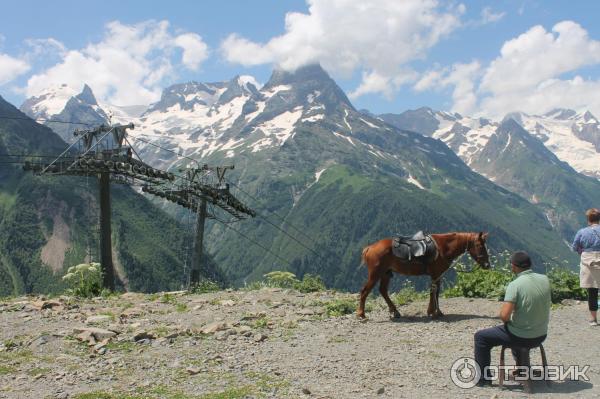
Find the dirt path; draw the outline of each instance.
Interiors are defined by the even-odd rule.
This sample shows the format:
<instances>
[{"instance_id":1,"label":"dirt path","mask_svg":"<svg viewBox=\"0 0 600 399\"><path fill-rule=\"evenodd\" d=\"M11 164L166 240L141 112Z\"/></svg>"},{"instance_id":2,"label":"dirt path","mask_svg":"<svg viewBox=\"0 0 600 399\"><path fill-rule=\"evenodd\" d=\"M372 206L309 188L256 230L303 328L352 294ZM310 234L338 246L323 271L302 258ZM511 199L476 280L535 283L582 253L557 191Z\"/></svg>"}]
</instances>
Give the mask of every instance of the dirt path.
<instances>
[{"instance_id":1,"label":"dirt path","mask_svg":"<svg viewBox=\"0 0 600 399\"><path fill-rule=\"evenodd\" d=\"M60 303L33 304L33 298L0 303L0 398L242 398L246 397L293 398L314 398L525 397L518 386L460 389L450 379L450 369L454 361L464 356L472 356L473 334L478 329L496 325L499 303L486 300L444 299L441 305L446 314L444 321L432 321L424 315L425 302L413 303L400 308L403 317L395 323L389 320L381 300L370 300L375 306L367 322L359 322L354 316L328 317L325 311L330 304L356 299L354 295L325 293L303 295L293 291L263 290L257 291L238 291L196 295L151 296L127 294L118 298L100 299L78 303L66 298ZM584 304L578 304L553 310L549 335L545 345L550 363L560 365L590 365L589 381L556 381L550 390L537 382L537 397L600 397L600 364L597 347L600 329L587 326ZM94 339L91 345L76 338L75 328L93 327L119 332L107 342ZM499 350L492 352L492 362L498 364ZM539 353L534 352L531 361L538 364ZM40 311L34 305L51 307ZM95 395L79 396L92 391Z\"/></svg>"}]
</instances>

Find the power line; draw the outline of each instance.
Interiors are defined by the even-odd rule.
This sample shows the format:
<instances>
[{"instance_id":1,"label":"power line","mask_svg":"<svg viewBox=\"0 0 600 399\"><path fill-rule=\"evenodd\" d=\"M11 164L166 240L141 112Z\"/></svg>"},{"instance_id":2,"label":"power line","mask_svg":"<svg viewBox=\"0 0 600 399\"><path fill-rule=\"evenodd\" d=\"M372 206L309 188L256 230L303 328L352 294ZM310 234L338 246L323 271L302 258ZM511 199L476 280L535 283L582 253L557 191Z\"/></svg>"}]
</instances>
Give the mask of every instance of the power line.
<instances>
[{"instance_id":1,"label":"power line","mask_svg":"<svg viewBox=\"0 0 600 399\"><path fill-rule=\"evenodd\" d=\"M301 230L293 225L292 223L288 221L277 213L276 212L267 210L267 212L269 212L278 217L282 222L287 224L292 228L314 243L317 244L317 243L313 238L309 236ZM226 181L235 187L240 191L258 203L262 202L257 198L253 196L234 183L229 180ZM266 221L266 219L263 215L263 219L265 219Z\"/></svg>"},{"instance_id":2,"label":"power line","mask_svg":"<svg viewBox=\"0 0 600 399\"><path fill-rule=\"evenodd\" d=\"M303 247L319 257L321 256L313 249L309 247L303 243L280 227L273 223L264 216L257 213L261 218L269 224L277 229L290 238L295 241ZM190 157L180 154L177 152L146 140L134 137L133 138L134 140L138 140L158 148L172 153L179 157L188 159L198 164L198 161ZM275 213L275 212L270 212L274 214L279 217L282 221L290 226L316 244L316 241L307 235L280 216ZM231 184L237 188L242 192L248 196L258 202L258 200L243 190L233 182L226 180Z\"/></svg>"},{"instance_id":3,"label":"power line","mask_svg":"<svg viewBox=\"0 0 600 399\"><path fill-rule=\"evenodd\" d=\"M36 118L24 117L0 116L0 119L17 120L21 120L35 122L39 121L42 122L46 122L59 123L75 125L92 126L96 126L99 124L94 124L79 122L69 121L57 120L45 118Z\"/></svg>"},{"instance_id":4,"label":"power line","mask_svg":"<svg viewBox=\"0 0 600 399\"><path fill-rule=\"evenodd\" d=\"M321 256L313 249L309 247L277 225L273 223L264 216L263 215L259 215L263 220L317 256ZM146 140L135 137L131 137L135 140L145 143L174 154L178 157L187 159L194 162L199 165L197 160L172 150ZM295 230L314 243L317 242L275 212L273 211L268 211L275 215ZM37 118L37 120L42 121L92 126L96 126L91 124L65 121L56 120L41 118ZM255 197L243 190L236 184L228 180L228 182L234 186L239 190L254 200L260 202ZM31 118L0 116L3 119L10 119L35 121ZM67 152L72 146L80 140L78 140L69 146L61 155L57 156L50 166L59 158ZM173 174L185 180L192 182L193 181L181 175ZM50 156L38 156L41 157L52 157ZM20 162L9 162L12 163L22 163ZM102 138L106 137L106 133ZM139 159L139 154L136 153Z\"/></svg>"},{"instance_id":5,"label":"power line","mask_svg":"<svg viewBox=\"0 0 600 399\"><path fill-rule=\"evenodd\" d=\"M227 228L232 230L252 243L256 245L272 255L286 263L288 266L292 267L292 263L287 260L281 257L270 250L266 247L259 243L253 240L246 235L217 218L215 218L216 221L220 223Z\"/></svg>"},{"instance_id":6,"label":"power line","mask_svg":"<svg viewBox=\"0 0 600 399\"><path fill-rule=\"evenodd\" d=\"M179 157L187 159L192 161L199 165L200 165L198 161L190 157L186 156L175 151L161 146L146 140L140 138L134 137L132 137L134 140L143 142L147 144L151 145L155 147L172 153Z\"/></svg>"},{"instance_id":7,"label":"power line","mask_svg":"<svg viewBox=\"0 0 600 399\"><path fill-rule=\"evenodd\" d=\"M320 257L320 255L313 249L307 246L296 238L275 224L270 221L266 218L258 213L257 212L257 216L258 216L270 225L274 227L293 240L300 244L301 246L310 251L317 256Z\"/></svg>"}]
</instances>

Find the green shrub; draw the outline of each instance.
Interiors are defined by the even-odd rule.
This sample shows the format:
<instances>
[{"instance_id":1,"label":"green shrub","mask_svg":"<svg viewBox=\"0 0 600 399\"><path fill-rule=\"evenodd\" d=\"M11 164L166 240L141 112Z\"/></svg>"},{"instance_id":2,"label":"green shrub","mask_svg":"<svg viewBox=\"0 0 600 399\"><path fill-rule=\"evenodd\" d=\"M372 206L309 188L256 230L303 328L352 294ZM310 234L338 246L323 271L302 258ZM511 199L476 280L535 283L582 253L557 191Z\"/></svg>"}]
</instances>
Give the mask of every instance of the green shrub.
<instances>
[{"instance_id":1,"label":"green shrub","mask_svg":"<svg viewBox=\"0 0 600 399\"><path fill-rule=\"evenodd\" d=\"M267 286L273 287L284 288L293 288L299 281L294 273L289 272L285 271L273 271L264 275Z\"/></svg>"},{"instance_id":2,"label":"green shrub","mask_svg":"<svg viewBox=\"0 0 600 399\"><path fill-rule=\"evenodd\" d=\"M551 282L551 287L552 303L559 303L565 299L572 299L583 300L587 299L587 291L579 286L579 275L576 273L567 269L559 267L553 267L547 274Z\"/></svg>"},{"instance_id":3,"label":"green shrub","mask_svg":"<svg viewBox=\"0 0 600 399\"><path fill-rule=\"evenodd\" d=\"M336 299L323 303L325 310L327 316L332 317L338 317L356 312L358 305L358 299L345 298L347 299ZM365 306L365 311L368 312L373 311L373 307L372 303L367 302Z\"/></svg>"},{"instance_id":4,"label":"green shrub","mask_svg":"<svg viewBox=\"0 0 600 399\"><path fill-rule=\"evenodd\" d=\"M213 292L220 291L222 288L218 283L209 279L205 279L194 285L194 286L190 287L190 292L194 294L210 293Z\"/></svg>"},{"instance_id":5,"label":"green shrub","mask_svg":"<svg viewBox=\"0 0 600 399\"><path fill-rule=\"evenodd\" d=\"M294 284L294 288L299 291L304 293L317 292L326 290L326 287L322 279L319 275L305 274L303 277L302 281L298 281Z\"/></svg>"},{"instance_id":6,"label":"green shrub","mask_svg":"<svg viewBox=\"0 0 600 399\"><path fill-rule=\"evenodd\" d=\"M506 256L494 259L496 260L492 260L492 268L488 270L477 268L470 272L461 271L463 265L459 264L457 268L457 277L454 286L445 290L444 297L459 297L486 298L503 300L507 284L514 279L514 275L511 270ZM586 290L579 287L579 278L578 274L566 268L557 266L550 268L547 274L551 284L551 295L553 303L559 303L565 299L572 299L583 300L587 298L587 294Z\"/></svg>"},{"instance_id":7,"label":"green shrub","mask_svg":"<svg viewBox=\"0 0 600 399\"><path fill-rule=\"evenodd\" d=\"M294 273L283 271L273 271L264 275L266 281L260 282L254 282L247 286L248 289L259 289L265 287L272 287L288 289L294 289L304 293L323 291L327 289L321 277L317 275L309 274L308 273L304 275L302 280L299 280Z\"/></svg>"},{"instance_id":8,"label":"green shrub","mask_svg":"<svg viewBox=\"0 0 600 399\"><path fill-rule=\"evenodd\" d=\"M391 294L390 296L393 302L398 305L404 305L414 301L419 300L425 299L429 297L429 291L417 291L414 286L412 282L407 280L399 291Z\"/></svg>"},{"instance_id":9,"label":"green shrub","mask_svg":"<svg viewBox=\"0 0 600 399\"><path fill-rule=\"evenodd\" d=\"M488 270L477 268L470 272L458 272L454 286L444 291L444 297L461 297L476 298L503 299L506 286L513 278L512 273L505 266Z\"/></svg>"},{"instance_id":10,"label":"green shrub","mask_svg":"<svg viewBox=\"0 0 600 399\"><path fill-rule=\"evenodd\" d=\"M99 296L102 292L102 273L99 263L85 263L70 267L67 272L63 277L63 280L71 287L68 291L69 294L76 296L89 298Z\"/></svg>"}]
</instances>

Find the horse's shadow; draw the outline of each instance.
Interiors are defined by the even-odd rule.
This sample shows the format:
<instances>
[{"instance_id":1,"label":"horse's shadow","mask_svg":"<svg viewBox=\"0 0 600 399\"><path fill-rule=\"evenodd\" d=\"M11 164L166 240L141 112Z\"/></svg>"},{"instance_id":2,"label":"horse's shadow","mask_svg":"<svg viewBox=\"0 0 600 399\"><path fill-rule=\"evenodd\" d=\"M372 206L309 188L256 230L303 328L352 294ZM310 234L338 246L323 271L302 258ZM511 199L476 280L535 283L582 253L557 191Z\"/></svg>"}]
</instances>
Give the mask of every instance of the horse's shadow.
<instances>
[{"instance_id":1,"label":"horse's shadow","mask_svg":"<svg viewBox=\"0 0 600 399\"><path fill-rule=\"evenodd\" d=\"M424 315L402 316L399 318L394 318L378 321L382 323L384 322L403 323L407 322L416 323L445 322L449 323L452 322L457 322L465 320L480 319L497 319L497 317L487 316L489 315L465 314L446 314L443 316L435 319L430 316Z\"/></svg>"}]
</instances>

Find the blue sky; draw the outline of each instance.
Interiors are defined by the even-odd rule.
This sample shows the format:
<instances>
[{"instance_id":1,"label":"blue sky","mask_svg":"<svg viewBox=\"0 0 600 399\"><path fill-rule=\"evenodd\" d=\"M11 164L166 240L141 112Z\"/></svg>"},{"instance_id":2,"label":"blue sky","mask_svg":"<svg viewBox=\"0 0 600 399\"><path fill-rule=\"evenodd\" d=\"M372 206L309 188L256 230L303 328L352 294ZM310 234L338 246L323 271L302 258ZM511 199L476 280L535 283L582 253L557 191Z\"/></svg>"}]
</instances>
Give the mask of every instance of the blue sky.
<instances>
[{"instance_id":1,"label":"blue sky","mask_svg":"<svg viewBox=\"0 0 600 399\"><path fill-rule=\"evenodd\" d=\"M600 3L593 1L421 1L367 0L359 2L344 0L276 1L157 1L95 1L30 1L6 2L0 15L0 95L17 105L47 85L57 84L61 79L75 86L87 79L98 96L107 101L133 104L153 101L165 85L189 80L206 81L226 80L238 74L251 74L264 84L276 64L290 70L304 63L319 61L351 97L355 106L377 113L402 111L422 106L496 117L516 109L534 113L558 106L587 109L600 114L600 56L593 54L600 46L600 28L597 23ZM130 63L123 57L117 65L112 56L113 47L135 54ZM285 17L294 12L300 16L286 26ZM121 40L123 31L133 32L128 42ZM502 46L511 41L510 51L501 54ZM135 44L147 39L147 50Z\"/></svg>"}]
</instances>

